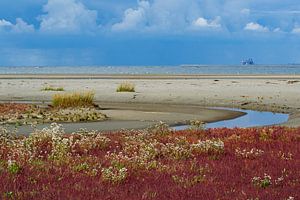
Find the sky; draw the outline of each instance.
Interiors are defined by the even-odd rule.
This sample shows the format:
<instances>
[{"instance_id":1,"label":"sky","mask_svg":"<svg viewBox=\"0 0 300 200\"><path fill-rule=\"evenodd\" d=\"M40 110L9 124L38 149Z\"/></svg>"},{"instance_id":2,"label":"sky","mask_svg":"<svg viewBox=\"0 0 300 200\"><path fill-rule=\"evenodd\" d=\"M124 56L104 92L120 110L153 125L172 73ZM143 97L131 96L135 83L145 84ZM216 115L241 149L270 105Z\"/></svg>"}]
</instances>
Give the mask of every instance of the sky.
<instances>
[{"instance_id":1,"label":"sky","mask_svg":"<svg viewBox=\"0 0 300 200\"><path fill-rule=\"evenodd\" d=\"M142 0L18 0L14 1L0 0L0 66L71 66L104 65L171 65L194 64L225 64L234 65L239 64L242 59L252 58L258 64L277 64L300 63L300 0Z\"/></svg>"}]
</instances>

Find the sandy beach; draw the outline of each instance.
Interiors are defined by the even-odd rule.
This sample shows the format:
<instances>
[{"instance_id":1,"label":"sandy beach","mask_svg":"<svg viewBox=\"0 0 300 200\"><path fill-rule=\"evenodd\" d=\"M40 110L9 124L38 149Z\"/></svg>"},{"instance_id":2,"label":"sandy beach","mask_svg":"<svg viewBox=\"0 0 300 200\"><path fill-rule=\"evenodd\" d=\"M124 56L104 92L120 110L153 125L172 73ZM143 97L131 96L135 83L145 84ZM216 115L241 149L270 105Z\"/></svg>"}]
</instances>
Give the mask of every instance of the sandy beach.
<instances>
[{"instance_id":1,"label":"sandy beach","mask_svg":"<svg viewBox=\"0 0 300 200\"><path fill-rule=\"evenodd\" d=\"M238 112L207 109L206 107L225 107L277 112L290 114L290 118L288 122L283 125L296 126L300 125L300 103L300 76L296 75L244 75L240 76L236 75L179 75L171 76L147 75L143 76L125 75L0 75L0 101L5 102L25 102L42 103L46 104L50 103L52 95L60 92L40 91L44 86L63 87L65 92L82 91L95 91L95 101L111 119L118 121L138 121L154 122L161 121L166 121L170 123L182 123L187 120L197 119L209 122L235 118L243 114ZM136 92L132 93L116 93L117 86L125 81L135 84Z\"/></svg>"}]
</instances>

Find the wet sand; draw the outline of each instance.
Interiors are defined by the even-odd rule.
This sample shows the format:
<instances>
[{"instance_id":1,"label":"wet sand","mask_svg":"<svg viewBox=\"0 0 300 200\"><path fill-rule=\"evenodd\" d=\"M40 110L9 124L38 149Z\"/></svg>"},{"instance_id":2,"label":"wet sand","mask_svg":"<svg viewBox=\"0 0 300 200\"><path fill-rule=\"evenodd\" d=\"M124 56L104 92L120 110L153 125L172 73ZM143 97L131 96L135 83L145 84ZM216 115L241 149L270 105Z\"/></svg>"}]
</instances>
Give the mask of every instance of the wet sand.
<instances>
[{"instance_id":1,"label":"wet sand","mask_svg":"<svg viewBox=\"0 0 300 200\"><path fill-rule=\"evenodd\" d=\"M283 125L292 126L300 126L300 75L278 75L273 76L259 75L245 75L241 76L233 75L187 75L165 76L153 75L137 76L115 75L45 75L39 76L37 75L0 75L0 101L7 102L20 102L49 103L51 99L52 95L60 92L52 92L40 91L45 86L63 87L66 92L81 91L91 90L96 92L95 100L100 107L104 108L107 115L114 121L144 121L149 122L166 121L170 123L181 123L185 120L193 119L197 119L205 121L215 121L227 119L235 116L225 111L225 115L216 114L214 110L208 110L202 107L228 107L288 113L291 115L290 120ZM116 87L125 80L135 84L136 88L136 93L116 93ZM236 113L238 117L242 113Z\"/></svg>"},{"instance_id":2,"label":"wet sand","mask_svg":"<svg viewBox=\"0 0 300 200\"><path fill-rule=\"evenodd\" d=\"M204 108L200 106L177 105L143 104L131 104L121 103L119 104L103 104L101 112L105 114L109 117L106 121L82 123L61 123L67 133L74 132L82 128L87 130L108 131L116 131L122 129L142 129L150 127L162 122L164 122L171 126L175 126L179 125L188 124L190 120L199 120L207 123L216 121L233 119L244 115L246 113L227 110L219 110ZM29 125L25 125L18 127L17 133L27 135L35 129ZM47 123L45 124L40 124L35 127L40 130L40 129L51 126ZM15 127L12 125L7 127L12 131Z\"/></svg>"}]
</instances>

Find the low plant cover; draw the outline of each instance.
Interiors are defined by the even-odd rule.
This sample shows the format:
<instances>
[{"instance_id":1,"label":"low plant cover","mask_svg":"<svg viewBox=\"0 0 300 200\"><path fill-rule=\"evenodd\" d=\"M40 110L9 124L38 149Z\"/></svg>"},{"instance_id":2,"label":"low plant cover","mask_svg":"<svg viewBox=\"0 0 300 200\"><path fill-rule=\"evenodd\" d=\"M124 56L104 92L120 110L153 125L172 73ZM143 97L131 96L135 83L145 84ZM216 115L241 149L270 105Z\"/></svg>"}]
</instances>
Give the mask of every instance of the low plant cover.
<instances>
[{"instance_id":1,"label":"low plant cover","mask_svg":"<svg viewBox=\"0 0 300 200\"><path fill-rule=\"evenodd\" d=\"M64 108L56 108L40 107L36 105L20 104L0 104L0 124L12 124L17 125L36 124L58 122L72 122L95 121L104 121L107 117L103 114L100 112L102 111L92 107L86 107Z\"/></svg>"},{"instance_id":2,"label":"low plant cover","mask_svg":"<svg viewBox=\"0 0 300 200\"><path fill-rule=\"evenodd\" d=\"M131 83L127 82L124 82L120 84L117 89L117 92L135 92L135 85Z\"/></svg>"},{"instance_id":3,"label":"low plant cover","mask_svg":"<svg viewBox=\"0 0 300 200\"><path fill-rule=\"evenodd\" d=\"M130 131L124 130L112 133L102 133L82 130L76 133L65 134L62 125L52 124L50 128L35 131L28 137L11 135L4 128L0 132L0 196L4 199L145 199L206 199L210 200L221 199L276 199L291 200L300 198L300 147L300 128L268 127L269 128L228 129L224 128L218 129L174 131L162 124L150 129L138 131Z\"/></svg>"},{"instance_id":4,"label":"low plant cover","mask_svg":"<svg viewBox=\"0 0 300 200\"><path fill-rule=\"evenodd\" d=\"M43 88L42 91L64 91L64 88L62 87L57 87L47 86Z\"/></svg>"},{"instance_id":5,"label":"low plant cover","mask_svg":"<svg viewBox=\"0 0 300 200\"><path fill-rule=\"evenodd\" d=\"M94 99L95 93L91 91L87 91L89 92L75 92L71 93L57 94L53 95L52 100L52 106L55 107L63 108L76 107L93 107L94 105Z\"/></svg>"},{"instance_id":6,"label":"low plant cover","mask_svg":"<svg viewBox=\"0 0 300 200\"><path fill-rule=\"evenodd\" d=\"M9 103L1 103L0 106L0 116L2 115L18 113L23 113L33 108L34 107L33 105L25 104Z\"/></svg>"}]
</instances>

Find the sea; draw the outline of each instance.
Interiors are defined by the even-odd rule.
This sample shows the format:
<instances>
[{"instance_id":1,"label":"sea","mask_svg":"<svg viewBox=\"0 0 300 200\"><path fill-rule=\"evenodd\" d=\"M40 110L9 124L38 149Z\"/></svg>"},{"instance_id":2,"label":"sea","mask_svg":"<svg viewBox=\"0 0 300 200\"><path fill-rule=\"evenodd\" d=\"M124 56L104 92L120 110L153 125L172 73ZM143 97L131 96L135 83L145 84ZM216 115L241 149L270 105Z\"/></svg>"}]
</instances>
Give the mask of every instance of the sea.
<instances>
[{"instance_id":1,"label":"sea","mask_svg":"<svg viewBox=\"0 0 300 200\"><path fill-rule=\"evenodd\" d=\"M0 67L0 74L113 74L136 75L141 75L145 74L154 75L160 75L199 74L208 74L206 75L215 74L222 74L241 75L245 74L254 75L256 74L261 75L282 75L280 74L289 75L300 75L300 64L298 65L232 65L191 65L169 66L32 66L4 67Z\"/></svg>"}]
</instances>

